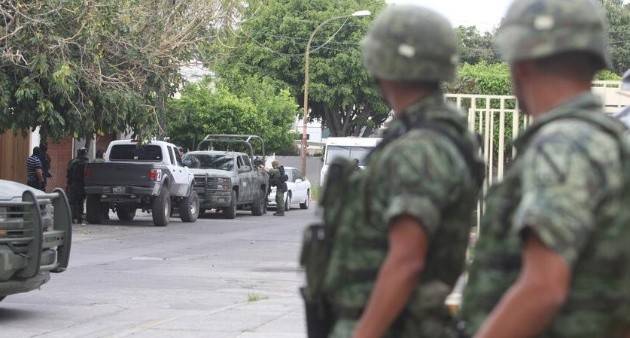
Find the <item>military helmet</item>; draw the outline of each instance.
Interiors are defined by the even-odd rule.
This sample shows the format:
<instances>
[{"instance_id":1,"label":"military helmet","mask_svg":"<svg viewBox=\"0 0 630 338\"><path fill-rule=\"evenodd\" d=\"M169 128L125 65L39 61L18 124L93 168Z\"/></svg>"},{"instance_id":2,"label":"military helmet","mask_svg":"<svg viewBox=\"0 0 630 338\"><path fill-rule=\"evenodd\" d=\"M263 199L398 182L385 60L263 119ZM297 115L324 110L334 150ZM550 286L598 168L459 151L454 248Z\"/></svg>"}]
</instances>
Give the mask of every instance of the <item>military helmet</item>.
<instances>
[{"instance_id":1,"label":"military helmet","mask_svg":"<svg viewBox=\"0 0 630 338\"><path fill-rule=\"evenodd\" d=\"M272 166L273 168L277 168L279 165L280 164L279 161L275 160L273 161L272 162Z\"/></svg>"},{"instance_id":2,"label":"military helmet","mask_svg":"<svg viewBox=\"0 0 630 338\"><path fill-rule=\"evenodd\" d=\"M630 91L630 70L627 70L622 79L621 90L626 91Z\"/></svg>"},{"instance_id":3,"label":"military helmet","mask_svg":"<svg viewBox=\"0 0 630 338\"><path fill-rule=\"evenodd\" d=\"M451 25L445 17L429 9L413 5L390 5L376 18L362 43L363 56L365 67L374 77L386 80L436 82L453 80L458 61L456 35Z\"/></svg>"},{"instance_id":4,"label":"military helmet","mask_svg":"<svg viewBox=\"0 0 630 338\"><path fill-rule=\"evenodd\" d=\"M600 60L600 68L606 68L611 66L611 61L609 49L606 18L603 9L593 0L515 0L509 8L497 34L496 41L497 46L504 59L510 63L526 60L543 58L567 52L587 52L592 54Z\"/></svg>"}]
</instances>

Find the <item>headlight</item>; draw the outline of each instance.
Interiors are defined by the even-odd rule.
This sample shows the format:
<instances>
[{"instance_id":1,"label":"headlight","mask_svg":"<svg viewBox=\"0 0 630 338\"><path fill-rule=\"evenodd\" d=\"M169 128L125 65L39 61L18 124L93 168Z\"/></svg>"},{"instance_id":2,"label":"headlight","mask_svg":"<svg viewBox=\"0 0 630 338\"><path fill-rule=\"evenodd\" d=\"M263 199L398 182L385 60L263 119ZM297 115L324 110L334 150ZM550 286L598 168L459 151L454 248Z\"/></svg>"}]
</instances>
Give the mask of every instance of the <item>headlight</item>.
<instances>
[{"instance_id":1,"label":"headlight","mask_svg":"<svg viewBox=\"0 0 630 338\"><path fill-rule=\"evenodd\" d=\"M217 183L218 183L217 188L219 190L226 191L230 191L231 189L231 179L229 178L218 178Z\"/></svg>"}]
</instances>

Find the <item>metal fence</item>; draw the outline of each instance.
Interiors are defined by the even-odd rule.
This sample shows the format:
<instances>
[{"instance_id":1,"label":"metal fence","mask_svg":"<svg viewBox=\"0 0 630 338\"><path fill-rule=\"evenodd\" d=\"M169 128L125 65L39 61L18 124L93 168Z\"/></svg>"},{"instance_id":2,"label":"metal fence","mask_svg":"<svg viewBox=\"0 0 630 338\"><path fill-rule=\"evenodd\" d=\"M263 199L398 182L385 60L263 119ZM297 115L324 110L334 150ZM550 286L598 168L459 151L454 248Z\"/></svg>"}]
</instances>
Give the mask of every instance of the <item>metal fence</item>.
<instances>
[{"instance_id":1,"label":"metal fence","mask_svg":"<svg viewBox=\"0 0 630 338\"><path fill-rule=\"evenodd\" d=\"M446 94L447 100L457 106L468 115L468 125L470 130L480 135L483 157L487 165L486 170L486 179L483 185L483 196L492 184L502 180L507 167L516 154L512 145L514 141L532 121L531 117L524 114L520 111L517 99L513 96L485 95L455 94ZM596 81L593 85L593 92L599 95L603 98L608 113L613 113L630 103L630 100L619 93L619 81ZM477 226L485 209L482 198L477 207ZM479 235L479 227L477 227L477 235Z\"/></svg>"}]
</instances>

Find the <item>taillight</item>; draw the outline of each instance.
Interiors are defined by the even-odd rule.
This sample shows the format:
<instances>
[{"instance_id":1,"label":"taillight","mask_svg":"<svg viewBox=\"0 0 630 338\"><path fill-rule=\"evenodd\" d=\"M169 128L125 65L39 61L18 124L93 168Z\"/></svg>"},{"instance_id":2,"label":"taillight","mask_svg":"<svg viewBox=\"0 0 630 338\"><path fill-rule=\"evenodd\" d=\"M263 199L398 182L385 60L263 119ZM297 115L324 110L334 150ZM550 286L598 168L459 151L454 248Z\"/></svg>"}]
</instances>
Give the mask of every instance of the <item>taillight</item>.
<instances>
[{"instance_id":1,"label":"taillight","mask_svg":"<svg viewBox=\"0 0 630 338\"><path fill-rule=\"evenodd\" d=\"M161 169L151 169L148 174L148 176L149 180L154 181L161 181L162 173Z\"/></svg>"}]
</instances>

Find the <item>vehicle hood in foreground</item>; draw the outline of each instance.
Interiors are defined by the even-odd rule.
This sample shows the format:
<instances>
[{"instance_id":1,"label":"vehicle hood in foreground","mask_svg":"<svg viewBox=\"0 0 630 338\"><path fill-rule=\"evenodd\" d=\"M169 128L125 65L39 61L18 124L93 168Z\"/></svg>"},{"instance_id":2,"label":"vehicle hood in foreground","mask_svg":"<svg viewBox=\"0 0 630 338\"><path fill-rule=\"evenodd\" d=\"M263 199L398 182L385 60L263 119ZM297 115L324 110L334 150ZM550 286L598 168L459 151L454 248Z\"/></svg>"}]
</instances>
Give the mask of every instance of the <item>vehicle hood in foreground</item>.
<instances>
[{"instance_id":1,"label":"vehicle hood in foreground","mask_svg":"<svg viewBox=\"0 0 630 338\"><path fill-rule=\"evenodd\" d=\"M30 187L21 183L5 180L0 180L0 201L5 201L20 200L21 202L23 192L27 190L34 191L35 195L39 195L44 194L44 192Z\"/></svg>"}]
</instances>

